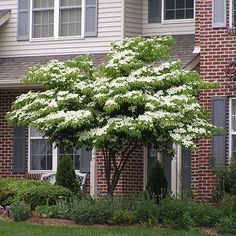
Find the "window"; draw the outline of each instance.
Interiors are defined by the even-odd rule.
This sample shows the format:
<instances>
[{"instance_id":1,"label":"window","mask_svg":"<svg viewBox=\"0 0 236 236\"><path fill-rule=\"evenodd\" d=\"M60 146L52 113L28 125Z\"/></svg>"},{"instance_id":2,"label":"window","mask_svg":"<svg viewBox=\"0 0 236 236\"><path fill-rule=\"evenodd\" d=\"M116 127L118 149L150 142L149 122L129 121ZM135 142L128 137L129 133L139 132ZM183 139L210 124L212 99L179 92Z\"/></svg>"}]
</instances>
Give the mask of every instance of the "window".
<instances>
[{"instance_id":1,"label":"window","mask_svg":"<svg viewBox=\"0 0 236 236\"><path fill-rule=\"evenodd\" d=\"M231 158L236 160L236 99L232 99L231 102L231 115L230 120L231 118L230 125L230 135L231 145L230 144L231 151L230 149L231 153L230 159Z\"/></svg>"},{"instance_id":2,"label":"window","mask_svg":"<svg viewBox=\"0 0 236 236\"><path fill-rule=\"evenodd\" d=\"M47 139L44 139L42 134L36 130L31 128L30 131L30 170L52 170L52 147L47 141Z\"/></svg>"},{"instance_id":3,"label":"window","mask_svg":"<svg viewBox=\"0 0 236 236\"><path fill-rule=\"evenodd\" d=\"M81 24L82 4L82 0L61 0L60 3L60 36L70 36L81 35Z\"/></svg>"},{"instance_id":4,"label":"window","mask_svg":"<svg viewBox=\"0 0 236 236\"><path fill-rule=\"evenodd\" d=\"M32 22L33 26L32 31L33 29L33 38L53 37L54 33L54 0L35 0L33 1L32 14Z\"/></svg>"},{"instance_id":5,"label":"window","mask_svg":"<svg viewBox=\"0 0 236 236\"><path fill-rule=\"evenodd\" d=\"M164 20L172 20L189 19L193 19L194 17L194 0L163 0L164 2Z\"/></svg>"},{"instance_id":6,"label":"window","mask_svg":"<svg viewBox=\"0 0 236 236\"><path fill-rule=\"evenodd\" d=\"M73 164L75 170L79 170L80 168L80 161L81 153L81 149L70 148L67 152L67 156L68 155L71 157ZM61 146L59 146L58 151L57 149L58 153L59 161L60 161L64 154L63 147Z\"/></svg>"},{"instance_id":7,"label":"window","mask_svg":"<svg viewBox=\"0 0 236 236\"><path fill-rule=\"evenodd\" d=\"M229 25L230 23L229 27L231 28L234 28L235 30L236 26L236 1L234 0L230 0L230 18Z\"/></svg>"},{"instance_id":8,"label":"window","mask_svg":"<svg viewBox=\"0 0 236 236\"><path fill-rule=\"evenodd\" d=\"M82 36L82 20L84 0L31 0L32 9L31 20L32 24L32 28L31 37L34 38L57 38L61 36Z\"/></svg>"},{"instance_id":9,"label":"window","mask_svg":"<svg viewBox=\"0 0 236 236\"><path fill-rule=\"evenodd\" d=\"M59 162L64 154L64 150L63 150L62 146L57 147L53 147L52 145L48 143L46 138L45 137L44 138L42 133L33 128L29 128L29 171L34 171L38 172L47 171L56 171ZM89 160L88 160L91 155L91 151L84 148L80 149L70 148L67 152L67 153L72 159L75 171L76 170L81 170L81 162L85 165L89 165ZM81 160L83 156L87 161ZM84 166L83 167L83 169L86 168L88 169L88 167Z\"/></svg>"}]
</instances>

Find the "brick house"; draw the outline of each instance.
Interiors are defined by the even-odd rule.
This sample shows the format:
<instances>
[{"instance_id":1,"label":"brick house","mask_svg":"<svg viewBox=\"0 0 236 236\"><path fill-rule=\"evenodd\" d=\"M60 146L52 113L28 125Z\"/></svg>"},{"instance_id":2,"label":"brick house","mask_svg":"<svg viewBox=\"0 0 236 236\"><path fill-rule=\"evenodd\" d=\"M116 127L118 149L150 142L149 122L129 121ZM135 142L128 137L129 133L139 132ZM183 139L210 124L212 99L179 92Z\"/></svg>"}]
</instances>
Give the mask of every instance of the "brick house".
<instances>
[{"instance_id":1,"label":"brick house","mask_svg":"<svg viewBox=\"0 0 236 236\"><path fill-rule=\"evenodd\" d=\"M176 44L172 49L172 60L180 59L184 69L199 71L203 79L213 81L217 80L223 85L220 89L201 92L199 97L201 104L207 108L212 114L214 124L227 130L225 135L215 136L210 140L199 140L199 151L191 155L190 151L177 146L175 156L171 158L150 148L140 147L129 161L117 187L117 192L122 195L141 191L145 188L148 170L154 160L158 158L162 162L168 182L169 191L176 193L191 191L200 198L206 199L211 195L214 184L214 172L212 168L212 156L218 162L228 162L236 153L236 143L234 129L235 123L234 118L236 114L235 108L236 102L233 97L235 93L233 89L234 82L226 78L224 70L231 60L235 57L236 41L234 34L234 0L115 0L1 0L0 5L0 178L8 177L23 178L40 178L42 174L55 172L60 158L60 147L54 149L35 129L11 127L5 120L5 116L16 96L28 91L40 89L36 87L23 87L20 82L26 69L32 66L45 63L51 59L65 60L83 54L92 54L96 65L103 63L106 55L110 50L111 42L119 41L126 37L143 36L148 37L169 34L173 35L176 40ZM102 153L98 150L91 152L82 149L70 151L77 172L88 173L86 185L92 195L104 194L106 190Z\"/></svg>"}]
</instances>

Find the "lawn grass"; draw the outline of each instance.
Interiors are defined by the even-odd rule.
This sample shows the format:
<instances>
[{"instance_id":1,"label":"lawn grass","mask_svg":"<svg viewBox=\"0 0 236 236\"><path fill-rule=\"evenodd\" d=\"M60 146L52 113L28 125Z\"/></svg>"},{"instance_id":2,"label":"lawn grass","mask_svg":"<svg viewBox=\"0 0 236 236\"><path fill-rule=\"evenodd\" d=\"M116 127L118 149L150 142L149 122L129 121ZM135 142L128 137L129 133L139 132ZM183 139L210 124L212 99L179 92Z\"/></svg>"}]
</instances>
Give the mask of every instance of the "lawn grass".
<instances>
[{"instance_id":1,"label":"lawn grass","mask_svg":"<svg viewBox=\"0 0 236 236\"><path fill-rule=\"evenodd\" d=\"M9 222L0 220L0 235L3 236L204 236L208 235L198 232L192 232L174 231L161 229L140 227L95 227L97 226L89 227L61 227L55 226L35 225L24 223Z\"/></svg>"}]
</instances>

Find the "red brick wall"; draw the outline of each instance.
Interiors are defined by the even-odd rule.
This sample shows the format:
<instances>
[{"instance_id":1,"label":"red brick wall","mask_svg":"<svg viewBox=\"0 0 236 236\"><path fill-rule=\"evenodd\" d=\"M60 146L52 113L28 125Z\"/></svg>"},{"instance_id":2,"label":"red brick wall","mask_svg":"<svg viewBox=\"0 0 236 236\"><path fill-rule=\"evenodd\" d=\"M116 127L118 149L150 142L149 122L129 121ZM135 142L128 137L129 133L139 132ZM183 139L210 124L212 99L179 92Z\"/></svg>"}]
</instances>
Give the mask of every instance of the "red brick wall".
<instances>
[{"instance_id":1,"label":"red brick wall","mask_svg":"<svg viewBox=\"0 0 236 236\"><path fill-rule=\"evenodd\" d=\"M236 90L234 91L230 89L235 83L227 79L224 71L229 62L235 58L236 54L236 35L229 34L227 28L212 28L212 0L196 0L196 44L201 47L200 60L200 74L203 79L209 81L217 81L221 84L221 88L212 90L205 91L200 94L200 103L209 111L211 111L211 100L212 96L236 96ZM211 140L199 140L199 152L192 156L192 188L196 196L205 200L210 197L214 186L215 180L214 176L210 169L211 155ZM228 122L228 111L227 114L227 120ZM226 150L228 150L228 146L226 146ZM227 137L228 135L228 129L227 131ZM227 21L227 26L229 25ZM228 144L228 137L227 142Z\"/></svg>"},{"instance_id":2,"label":"red brick wall","mask_svg":"<svg viewBox=\"0 0 236 236\"><path fill-rule=\"evenodd\" d=\"M134 194L139 193L143 191L144 171L144 148L141 146L137 148L137 149L133 154L126 164L126 166L122 173L116 189L115 194L121 196ZM105 177L103 159L103 155L101 150L98 150L96 154L97 163L98 167L98 176L97 180L98 186L98 194L101 195L106 195L107 191L107 187Z\"/></svg>"}]
</instances>

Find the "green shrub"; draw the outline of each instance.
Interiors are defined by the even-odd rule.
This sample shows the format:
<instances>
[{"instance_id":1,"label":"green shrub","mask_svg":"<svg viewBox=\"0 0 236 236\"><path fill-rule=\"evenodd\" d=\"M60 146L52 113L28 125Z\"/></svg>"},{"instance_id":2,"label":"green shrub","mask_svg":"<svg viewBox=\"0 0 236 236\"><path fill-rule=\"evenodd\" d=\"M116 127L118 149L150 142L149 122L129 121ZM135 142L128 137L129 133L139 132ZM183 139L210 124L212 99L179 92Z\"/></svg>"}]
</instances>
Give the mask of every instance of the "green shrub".
<instances>
[{"instance_id":1,"label":"green shrub","mask_svg":"<svg viewBox=\"0 0 236 236\"><path fill-rule=\"evenodd\" d=\"M236 232L236 220L235 218L225 217L226 218L221 218L217 226L218 226L219 232L225 234L234 234L235 236Z\"/></svg>"},{"instance_id":2,"label":"green shrub","mask_svg":"<svg viewBox=\"0 0 236 236\"><path fill-rule=\"evenodd\" d=\"M229 216L236 215L236 196L225 196L221 202L220 201L220 205L219 207L224 214L225 216Z\"/></svg>"},{"instance_id":3,"label":"green shrub","mask_svg":"<svg viewBox=\"0 0 236 236\"><path fill-rule=\"evenodd\" d=\"M72 192L68 189L61 186L57 186L49 184L45 184L47 185L41 185L33 187L26 189L20 193L19 197L20 199L24 199L24 201L30 205L31 209L35 209L35 207L43 205L55 205L59 198L59 197L63 196L66 199L70 199L72 196Z\"/></svg>"},{"instance_id":4,"label":"green shrub","mask_svg":"<svg viewBox=\"0 0 236 236\"><path fill-rule=\"evenodd\" d=\"M27 189L32 187L39 186L47 184L42 182L34 180L25 180L7 179L0 179L0 205L7 206L7 205L11 205L15 199L18 199L19 201L19 196L21 192L26 190Z\"/></svg>"},{"instance_id":5,"label":"green shrub","mask_svg":"<svg viewBox=\"0 0 236 236\"><path fill-rule=\"evenodd\" d=\"M66 201L64 202L60 202L57 204L58 208L58 217L64 219L71 219L71 215L72 203L70 201Z\"/></svg>"},{"instance_id":6,"label":"green shrub","mask_svg":"<svg viewBox=\"0 0 236 236\"><path fill-rule=\"evenodd\" d=\"M165 223L170 224L173 228L177 229L190 230L194 225L194 221L191 216L189 209L192 203L187 202L180 199L176 197L172 197L168 196L160 201L159 212L159 221Z\"/></svg>"},{"instance_id":7,"label":"green shrub","mask_svg":"<svg viewBox=\"0 0 236 236\"><path fill-rule=\"evenodd\" d=\"M42 217L49 218L58 218L59 212L58 214L59 210L59 206L57 205L47 206L49 205L44 205L42 206L37 206L35 209L35 213L40 216Z\"/></svg>"},{"instance_id":8,"label":"green shrub","mask_svg":"<svg viewBox=\"0 0 236 236\"><path fill-rule=\"evenodd\" d=\"M181 230L191 230L193 228L194 224L194 222L189 213L190 212L186 212L182 215L176 216L176 218L174 219L172 219L172 225L174 229Z\"/></svg>"},{"instance_id":9,"label":"green shrub","mask_svg":"<svg viewBox=\"0 0 236 236\"><path fill-rule=\"evenodd\" d=\"M116 210L113 215L111 219L111 220L107 221L111 224L116 225L128 225L132 224L136 221L136 217L134 212L126 210Z\"/></svg>"},{"instance_id":10,"label":"green shrub","mask_svg":"<svg viewBox=\"0 0 236 236\"><path fill-rule=\"evenodd\" d=\"M114 209L110 202L102 199L98 200L88 199L83 199L85 200L78 201L74 201L74 202L71 209L71 217L76 223L88 225L99 224L107 224L112 218Z\"/></svg>"},{"instance_id":11,"label":"green shrub","mask_svg":"<svg viewBox=\"0 0 236 236\"><path fill-rule=\"evenodd\" d=\"M27 204L20 202L17 202L13 203L10 207L10 215L14 220L19 222L20 221L27 221L25 220L29 219L30 215L30 206Z\"/></svg>"},{"instance_id":12,"label":"green shrub","mask_svg":"<svg viewBox=\"0 0 236 236\"><path fill-rule=\"evenodd\" d=\"M190 220L187 218L191 218L192 222L193 222L194 226L201 227L211 227L216 226L216 225L224 215L221 209L215 207L209 204L200 204L191 202L187 202L182 200L178 198L170 197L166 197L165 199L161 200L160 204L159 215L159 220L172 225L176 225L176 221L184 221L183 222ZM180 219L180 217L184 217L185 218ZM177 222L177 226L179 223Z\"/></svg>"},{"instance_id":13,"label":"green shrub","mask_svg":"<svg viewBox=\"0 0 236 236\"><path fill-rule=\"evenodd\" d=\"M136 222L139 223L143 223L156 224L158 220L159 212L158 206L157 205L154 200L148 199L138 199L133 202L134 206L134 210L136 215Z\"/></svg>"},{"instance_id":14,"label":"green shrub","mask_svg":"<svg viewBox=\"0 0 236 236\"><path fill-rule=\"evenodd\" d=\"M151 167L150 172L148 176L147 186L146 189L149 196L154 197L158 202L160 199L160 198L165 196L167 192L167 180L165 176L163 168L161 164L158 160L156 160Z\"/></svg>"},{"instance_id":15,"label":"green shrub","mask_svg":"<svg viewBox=\"0 0 236 236\"><path fill-rule=\"evenodd\" d=\"M209 204L201 204L193 203L189 205L188 210L189 213L194 222L195 226L200 227L213 227L217 225L217 224L224 215L222 211L220 209L213 206Z\"/></svg>"},{"instance_id":16,"label":"green shrub","mask_svg":"<svg viewBox=\"0 0 236 236\"><path fill-rule=\"evenodd\" d=\"M159 221L162 222L170 224L178 217L175 216L180 216L185 214L188 211L186 202L182 201L179 199L175 197L172 197L168 196L160 201L159 208Z\"/></svg>"},{"instance_id":17,"label":"green shrub","mask_svg":"<svg viewBox=\"0 0 236 236\"><path fill-rule=\"evenodd\" d=\"M76 177L75 170L74 171L72 160L70 156L64 155L60 161L57 169L56 178L56 185L59 185L69 189L74 193L78 193L78 192L80 189L79 183Z\"/></svg>"},{"instance_id":18,"label":"green shrub","mask_svg":"<svg viewBox=\"0 0 236 236\"><path fill-rule=\"evenodd\" d=\"M236 162L234 159L230 164L226 166L224 165L218 167L216 173L216 184L214 192L212 196L212 200L215 202L219 202L220 201L227 195L233 196L236 195Z\"/></svg>"}]
</instances>

